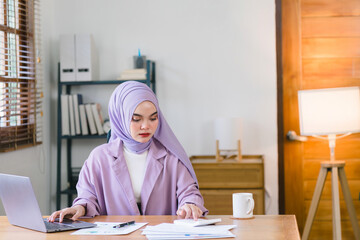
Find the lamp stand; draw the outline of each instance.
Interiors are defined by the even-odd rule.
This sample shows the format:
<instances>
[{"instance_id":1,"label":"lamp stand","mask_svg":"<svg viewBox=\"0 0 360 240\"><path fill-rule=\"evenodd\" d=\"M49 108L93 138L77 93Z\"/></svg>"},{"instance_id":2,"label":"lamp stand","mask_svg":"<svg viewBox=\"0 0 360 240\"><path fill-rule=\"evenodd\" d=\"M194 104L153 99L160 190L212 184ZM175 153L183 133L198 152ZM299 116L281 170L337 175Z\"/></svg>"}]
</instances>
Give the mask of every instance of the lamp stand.
<instances>
[{"instance_id":1,"label":"lamp stand","mask_svg":"<svg viewBox=\"0 0 360 240\"><path fill-rule=\"evenodd\" d=\"M235 150L220 150L219 147L219 140L216 140L216 160L217 162L221 162L226 159L233 159L235 156L235 160L238 162L241 162L242 158L241 149L240 140L237 141L237 149ZM233 155L229 157L228 156L224 157L221 155L221 151L226 152L230 152L234 153L236 150L236 155Z\"/></svg>"},{"instance_id":2,"label":"lamp stand","mask_svg":"<svg viewBox=\"0 0 360 240\"><path fill-rule=\"evenodd\" d=\"M351 195L346 177L345 170L344 172L345 161L335 161L335 154L334 152L336 135L328 135L330 149L331 161L326 161L321 163L321 167L315 188L313 196L308 215L306 221L302 236L302 240L308 240L310 232L317 209L328 172L331 172L332 198L332 211L333 233L333 240L341 240L341 221L340 208L339 189L338 180L340 180L342 190L345 201L356 240L360 240L360 231L355 209L352 200Z\"/></svg>"}]
</instances>

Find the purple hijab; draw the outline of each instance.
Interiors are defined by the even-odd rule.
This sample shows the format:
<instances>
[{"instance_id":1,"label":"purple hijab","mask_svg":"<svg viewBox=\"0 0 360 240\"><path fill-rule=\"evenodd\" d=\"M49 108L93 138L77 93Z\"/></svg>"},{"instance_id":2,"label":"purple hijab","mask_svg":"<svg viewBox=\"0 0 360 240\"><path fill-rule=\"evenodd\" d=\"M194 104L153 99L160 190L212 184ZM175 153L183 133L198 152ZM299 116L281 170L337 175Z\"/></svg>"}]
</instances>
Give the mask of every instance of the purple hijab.
<instances>
[{"instance_id":1,"label":"purple hijab","mask_svg":"<svg viewBox=\"0 0 360 240\"><path fill-rule=\"evenodd\" d=\"M108 110L109 114L111 129L111 137L109 141L110 142L118 138L121 139L126 147L133 152L140 153L149 149L152 139L145 143L136 142L131 136L130 131L130 125L133 113L139 104L145 101L149 101L153 103L157 110L159 122L157 129L153 137L158 140L161 144L179 159L187 168L197 183L197 179L191 163L185 151L180 143L177 139L161 112L159 106L156 96L150 88L146 84L134 81L128 81L121 84L115 89L110 98Z\"/></svg>"}]
</instances>

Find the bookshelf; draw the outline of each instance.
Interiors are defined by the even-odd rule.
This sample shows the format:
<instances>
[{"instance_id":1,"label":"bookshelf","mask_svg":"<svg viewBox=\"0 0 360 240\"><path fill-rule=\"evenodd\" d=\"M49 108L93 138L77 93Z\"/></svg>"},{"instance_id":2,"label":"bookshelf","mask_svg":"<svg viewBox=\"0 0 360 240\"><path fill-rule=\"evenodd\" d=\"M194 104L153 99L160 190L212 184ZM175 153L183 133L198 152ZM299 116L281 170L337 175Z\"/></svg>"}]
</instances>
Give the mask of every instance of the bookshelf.
<instances>
[{"instance_id":1,"label":"bookshelf","mask_svg":"<svg viewBox=\"0 0 360 240\"><path fill-rule=\"evenodd\" d=\"M71 207L73 195L77 194L75 186L77 181L75 178L74 173L76 173L80 170L72 167L72 140L77 139L104 139L105 143L107 135L106 134L100 135L88 135L62 136L62 126L61 121L62 117L61 108L61 103L60 99L62 94L71 94L71 90L72 86L81 86L108 85L118 85L128 80L115 80L93 81L82 81L60 82L60 62L58 65L58 94L57 98L58 102L57 110L58 108L57 125L58 125L57 132L57 163L56 208L59 209L61 208L61 196L63 195L67 196L67 205ZM145 80L133 80L147 84L155 92L156 88L155 73L155 62L147 60L146 65L147 71ZM67 186L65 189L62 189L62 166L64 163L66 166ZM65 156L62 160L62 149L65 148Z\"/></svg>"}]
</instances>

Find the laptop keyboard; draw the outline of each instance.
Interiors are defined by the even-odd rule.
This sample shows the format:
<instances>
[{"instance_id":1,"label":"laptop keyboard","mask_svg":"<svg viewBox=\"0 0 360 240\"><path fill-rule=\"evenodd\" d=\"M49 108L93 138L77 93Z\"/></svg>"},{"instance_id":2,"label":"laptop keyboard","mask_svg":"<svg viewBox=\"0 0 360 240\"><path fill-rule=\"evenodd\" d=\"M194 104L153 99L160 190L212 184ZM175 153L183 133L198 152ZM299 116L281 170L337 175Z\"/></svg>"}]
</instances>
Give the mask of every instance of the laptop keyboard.
<instances>
[{"instance_id":1,"label":"laptop keyboard","mask_svg":"<svg viewBox=\"0 0 360 240\"><path fill-rule=\"evenodd\" d=\"M58 223L54 223L46 221L44 221L45 224L47 229L49 230L64 229L75 229L72 227L64 224Z\"/></svg>"}]
</instances>

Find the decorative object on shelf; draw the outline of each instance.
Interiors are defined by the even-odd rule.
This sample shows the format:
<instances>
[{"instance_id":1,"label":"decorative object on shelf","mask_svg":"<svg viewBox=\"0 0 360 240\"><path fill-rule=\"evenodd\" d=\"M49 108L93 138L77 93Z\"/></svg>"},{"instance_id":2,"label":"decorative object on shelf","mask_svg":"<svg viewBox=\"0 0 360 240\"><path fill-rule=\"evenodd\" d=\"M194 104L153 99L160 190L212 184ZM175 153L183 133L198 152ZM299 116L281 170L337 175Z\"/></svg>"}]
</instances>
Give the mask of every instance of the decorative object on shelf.
<instances>
[{"instance_id":1,"label":"decorative object on shelf","mask_svg":"<svg viewBox=\"0 0 360 240\"><path fill-rule=\"evenodd\" d=\"M104 122L103 127L104 132L107 134L108 134L111 128L110 122L107 118Z\"/></svg>"},{"instance_id":2,"label":"decorative object on shelf","mask_svg":"<svg viewBox=\"0 0 360 240\"><path fill-rule=\"evenodd\" d=\"M335 88L311 90L303 90L298 92L299 104L300 126L300 131L301 135L317 137L329 141L330 153L330 161L321 162L321 167L303 232L302 239L308 239L313 221L316 213L328 171L331 173L333 224L333 239L341 239L341 222L339 193L338 178L340 181L344 197L356 239L360 239L360 231L355 209L352 200L344 169L345 161L335 161L335 141L352 133L360 132L360 87L349 87L345 88ZM339 133L344 135L337 136ZM327 137L320 136L325 134Z\"/></svg>"},{"instance_id":3,"label":"decorative object on shelf","mask_svg":"<svg viewBox=\"0 0 360 240\"><path fill-rule=\"evenodd\" d=\"M234 159L237 161L241 161L241 142L242 126L242 122L240 118L217 118L215 121L215 126L216 152L216 161L220 162L226 159Z\"/></svg>"},{"instance_id":4,"label":"decorative object on shelf","mask_svg":"<svg viewBox=\"0 0 360 240\"><path fill-rule=\"evenodd\" d=\"M134 61L134 68L137 69L142 69L146 68L146 56L142 55L141 56L141 52L139 48L138 51L138 55L133 57Z\"/></svg>"}]
</instances>

